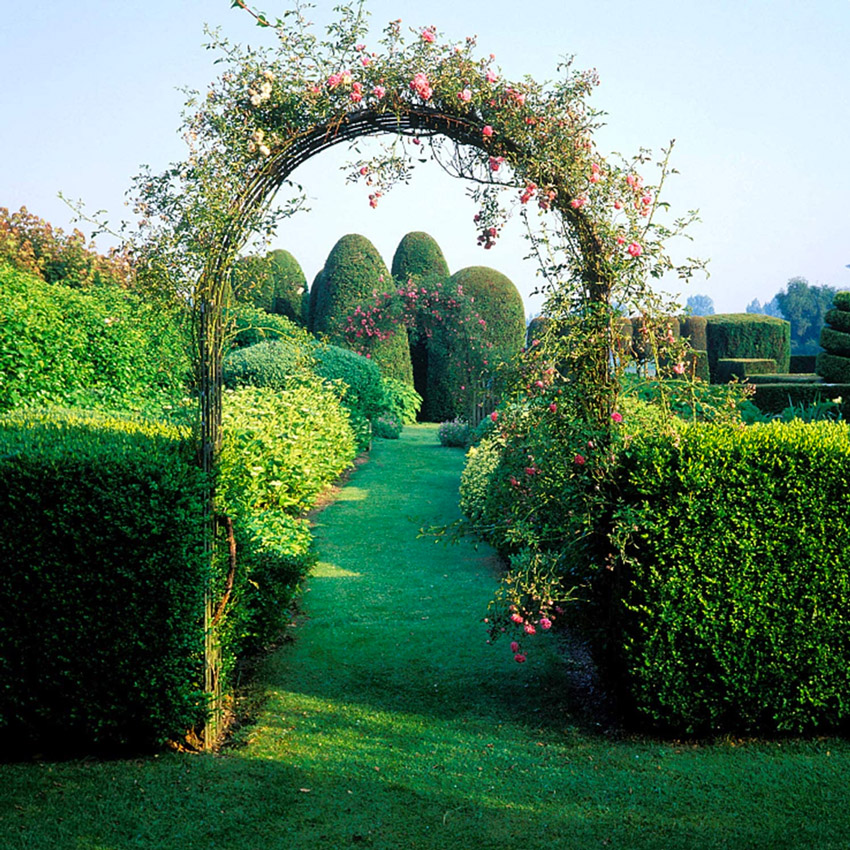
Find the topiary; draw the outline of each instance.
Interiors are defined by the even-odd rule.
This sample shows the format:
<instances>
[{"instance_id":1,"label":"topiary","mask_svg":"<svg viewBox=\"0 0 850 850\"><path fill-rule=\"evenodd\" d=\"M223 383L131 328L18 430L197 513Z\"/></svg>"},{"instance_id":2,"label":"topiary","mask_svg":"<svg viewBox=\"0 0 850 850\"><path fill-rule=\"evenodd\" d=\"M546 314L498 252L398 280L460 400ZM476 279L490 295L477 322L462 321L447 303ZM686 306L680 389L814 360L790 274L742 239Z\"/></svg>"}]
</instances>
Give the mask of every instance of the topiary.
<instances>
[{"instance_id":1,"label":"topiary","mask_svg":"<svg viewBox=\"0 0 850 850\"><path fill-rule=\"evenodd\" d=\"M815 371L829 383L850 383L850 331L850 291L836 292L833 300L834 309L828 311L825 317L827 324L820 332L820 345L825 350L817 355Z\"/></svg>"},{"instance_id":2,"label":"topiary","mask_svg":"<svg viewBox=\"0 0 850 850\"><path fill-rule=\"evenodd\" d=\"M430 288L435 284L446 280L449 276L449 268L442 251L436 241L425 232L410 232L403 237L394 254L391 269L394 280L400 285L404 285L411 279ZM408 328L414 387L424 400L428 390L428 351L430 343L428 334Z\"/></svg>"},{"instance_id":3,"label":"topiary","mask_svg":"<svg viewBox=\"0 0 850 850\"><path fill-rule=\"evenodd\" d=\"M710 373L713 383L718 380L717 374L718 362L721 358L765 358L775 360L777 365L776 369L777 373L787 373L790 365L790 323L782 319L762 315L746 313L742 314L719 314L706 317L706 340Z\"/></svg>"},{"instance_id":4,"label":"topiary","mask_svg":"<svg viewBox=\"0 0 850 850\"><path fill-rule=\"evenodd\" d=\"M285 250L278 249L271 252L266 256L269 262L269 272L273 282L273 313L284 316L299 324L303 324L302 311L302 299L307 287L306 277L300 265L293 255Z\"/></svg>"},{"instance_id":5,"label":"topiary","mask_svg":"<svg viewBox=\"0 0 850 850\"><path fill-rule=\"evenodd\" d=\"M464 300L472 313L475 322L483 322L480 332L473 339L468 333L460 334L457 329L444 327L436 333L429 354L427 401L426 417L431 421L450 419L467 411L457 409L464 406L471 397L472 387L479 376L469 372L476 364L476 353L469 348L477 337L487 346L486 366L493 367L498 361L510 359L523 348L526 333L524 308L521 295L508 277L493 269L481 266L463 268L451 277L449 286L457 291L457 297Z\"/></svg>"},{"instance_id":6,"label":"topiary","mask_svg":"<svg viewBox=\"0 0 850 850\"><path fill-rule=\"evenodd\" d=\"M372 303L375 293L393 292L395 288L388 270L376 249L369 240L359 234L349 234L341 238L331 250L324 267L314 306L311 302L311 328L314 333L324 335L330 343L345 345L347 341L344 332L348 319L358 306ZM385 375L414 383L406 328L399 324L387 339L375 340L370 354Z\"/></svg>"}]
</instances>

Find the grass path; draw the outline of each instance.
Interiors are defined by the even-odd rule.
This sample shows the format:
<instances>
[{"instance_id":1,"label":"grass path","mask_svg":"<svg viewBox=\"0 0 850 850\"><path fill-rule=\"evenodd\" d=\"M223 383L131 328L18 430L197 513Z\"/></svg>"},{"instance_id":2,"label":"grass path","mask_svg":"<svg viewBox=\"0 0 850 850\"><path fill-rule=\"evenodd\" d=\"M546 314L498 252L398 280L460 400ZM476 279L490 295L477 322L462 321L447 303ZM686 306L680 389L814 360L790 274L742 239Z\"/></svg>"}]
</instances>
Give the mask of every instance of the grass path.
<instances>
[{"instance_id":1,"label":"grass path","mask_svg":"<svg viewBox=\"0 0 850 850\"><path fill-rule=\"evenodd\" d=\"M505 646L488 647L480 620L495 585L493 554L464 542L454 547L416 537L420 526L454 520L462 452L438 447L434 426L408 427L401 441L378 442L369 460L316 521L320 563L306 591L294 639L268 660L259 679L267 697L254 725L244 727L231 747L218 756L173 755L111 762L0 765L0 849L117 850L160 848L196 850L283 850L362 847L402 850L521 848L683 848L811 848L850 848L850 744L837 740L692 746L652 740L615 740L591 733L575 722L563 697L566 673L549 635L533 646L527 665L516 665Z\"/></svg>"}]
</instances>

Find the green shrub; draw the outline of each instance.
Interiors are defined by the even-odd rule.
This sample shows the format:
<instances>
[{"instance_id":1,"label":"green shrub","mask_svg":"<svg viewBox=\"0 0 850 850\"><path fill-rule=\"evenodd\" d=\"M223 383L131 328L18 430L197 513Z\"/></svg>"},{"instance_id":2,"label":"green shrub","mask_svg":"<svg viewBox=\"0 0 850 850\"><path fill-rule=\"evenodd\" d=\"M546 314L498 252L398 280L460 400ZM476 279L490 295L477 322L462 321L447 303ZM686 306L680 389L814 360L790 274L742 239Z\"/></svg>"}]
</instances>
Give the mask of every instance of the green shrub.
<instances>
[{"instance_id":1,"label":"green shrub","mask_svg":"<svg viewBox=\"0 0 850 850\"><path fill-rule=\"evenodd\" d=\"M321 294L323 289L324 279L324 267L316 275L309 290L306 303L304 307L305 313L304 319L306 328L312 333L316 333L315 320L317 313L317 306L320 300L320 296L324 298Z\"/></svg>"},{"instance_id":2,"label":"green shrub","mask_svg":"<svg viewBox=\"0 0 850 850\"><path fill-rule=\"evenodd\" d=\"M464 421L456 419L441 423L438 430L438 438L441 445L448 447L467 447L470 436L470 426Z\"/></svg>"},{"instance_id":3,"label":"green shrub","mask_svg":"<svg viewBox=\"0 0 850 850\"><path fill-rule=\"evenodd\" d=\"M538 315L531 319L528 324L526 330L526 334L525 347L531 348L535 340L540 341L544 338L548 327L551 321L548 316Z\"/></svg>"},{"instance_id":4,"label":"green shrub","mask_svg":"<svg viewBox=\"0 0 850 850\"><path fill-rule=\"evenodd\" d=\"M713 382L719 382L717 374L718 360L722 358L761 358L775 360L778 373L787 373L790 361L790 324L784 320L762 315L746 314L719 314L707 317L706 340L711 378Z\"/></svg>"},{"instance_id":5,"label":"green shrub","mask_svg":"<svg viewBox=\"0 0 850 850\"><path fill-rule=\"evenodd\" d=\"M790 359L789 370L790 374L814 374L816 367L816 355L791 355Z\"/></svg>"},{"instance_id":6,"label":"green shrub","mask_svg":"<svg viewBox=\"0 0 850 850\"><path fill-rule=\"evenodd\" d=\"M384 394L383 408L394 418L403 424L411 424L416 422L418 414L422 406L423 400L417 391L408 383L396 379L383 377L382 382Z\"/></svg>"},{"instance_id":7,"label":"green shrub","mask_svg":"<svg viewBox=\"0 0 850 850\"><path fill-rule=\"evenodd\" d=\"M349 234L341 238L331 250L324 267L314 309L311 303L311 331L323 335L333 344L345 345L347 341L344 328L357 307L373 303L375 293L391 293L395 291L395 285L378 252L369 240L357 234ZM387 340L375 341L369 353L384 374L413 384L413 379L407 331L403 325L397 325L392 335Z\"/></svg>"},{"instance_id":8,"label":"green shrub","mask_svg":"<svg viewBox=\"0 0 850 850\"><path fill-rule=\"evenodd\" d=\"M359 411L361 415L370 420L379 414L383 409L385 394L380 371L376 364L370 359L347 349L332 345L320 344L314 348L315 363L314 367L316 374L329 381L342 381L346 388L342 396L343 403L351 409Z\"/></svg>"},{"instance_id":9,"label":"green shrub","mask_svg":"<svg viewBox=\"0 0 850 850\"><path fill-rule=\"evenodd\" d=\"M844 312L850 312L850 291L839 291L834 294L833 301L834 307L838 310Z\"/></svg>"},{"instance_id":10,"label":"green shrub","mask_svg":"<svg viewBox=\"0 0 850 850\"><path fill-rule=\"evenodd\" d=\"M606 638L614 660L609 671L622 686L628 705L652 724L681 733L730 732L764 734L836 729L850 717L850 615L845 601L850 597L850 531L845 503L850 479L850 440L846 424L768 424L741 429L718 426L684 426L676 440L650 433L632 442L622 456L615 538L629 541L609 578L612 582Z\"/></svg>"},{"instance_id":11,"label":"green shrub","mask_svg":"<svg viewBox=\"0 0 850 850\"><path fill-rule=\"evenodd\" d=\"M742 380L752 375L776 374L776 363L773 359L741 358L719 358L716 365L715 383L726 383L734 379Z\"/></svg>"},{"instance_id":12,"label":"green shrub","mask_svg":"<svg viewBox=\"0 0 850 850\"><path fill-rule=\"evenodd\" d=\"M840 310L836 308L828 311L825 315L825 323L833 329L847 333L850 333L850 309L846 310Z\"/></svg>"},{"instance_id":13,"label":"green shrub","mask_svg":"<svg viewBox=\"0 0 850 850\"><path fill-rule=\"evenodd\" d=\"M401 421L389 415L381 414L372 422L372 430L373 436L385 439L399 439L403 428Z\"/></svg>"},{"instance_id":14,"label":"green shrub","mask_svg":"<svg viewBox=\"0 0 850 850\"><path fill-rule=\"evenodd\" d=\"M496 440L484 438L477 445L470 448L461 478L460 491L460 510L482 537L492 539L485 530L492 522L496 514L491 501L497 488L495 477L499 469L501 458L501 447Z\"/></svg>"},{"instance_id":15,"label":"green shrub","mask_svg":"<svg viewBox=\"0 0 850 850\"><path fill-rule=\"evenodd\" d=\"M795 383L755 384L755 393L752 399L753 403L764 413L771 414L778 414L788 407L817 403L822 398L834 399L839 397L843 399L845 404L850 402L850 384L840 384L827 386L817 383Z\"/></svg>"},{"instance_id":16,"label":"green shrub","mask_svg":"<svg viewBox=\"0 0 850 850\"><path fill-rule=\"evenodd\" d=\"M845 384L850 383L850 357L842 356L824 352L817 355L816 366L816 372L823 377L824 381L831 384Z\"/></svg>"},{"instance_id":17,"label":"green shrub","mask_svg":"<svg viewBox=\"0 0 850 850\"><path fill-rule=\"evenodd\" d=\"M841 331L830 327L825 327L821 329L820 340L820 345L827 353L847 358L850 354L850 333Z\"/></svg>"},{"instance_id":18,"label":"green shrub","mask_svg":"<svg viewBox=\"0 0 850 850\"><path fill-rule=\"evenodd\" d=\"M230 352L223 360L223 379L226 387L253 386L279 388L287 387L288 379L295 375L308 373L312 366L312 346L301 346L291 340L284 339L260 343Z\"/></svg>"},{"instance_id":19,"label":"green shrub","mask_svg":"<svg viewBox=\"0 0 850 850\"><path fill-rule=\"evenodd\" d=\"M689 340L691 348L697 350L707 350L707 330L708 318L703 316L689 316L680 319L681 335Z\"/></svg>"},{"instance_id":20,"label":"green shrub","mask_svg":"<svg viewBox=\"0 0 850 850\"><path fill-rule=\"evenodd\" d=\"M21 406L64 405L105 409L158 410L175 403L185 395L189 368L186 327L179 312L148 304L127 291L113 287L79 289L46 282L6 265L0 265L0 410Z\"/></svg>"},{"instance_id":21,"label":"green shrub","mask_svg":"<svg viewBox=\"0 0 850 850\"><path fill-rule=\"evenodd\" d=\"M284 316L275 315L247 304L234 304L228 312L225 320L230 327L229 341L231 348L245 348L261 342L276 340L287 340L302 346L311 342L311 337L295 323Z\"/></svg>"},{"instance_id":22,"label":"green shrub","mask_svg":"<svg viewBox=\"0 0 850 850\"><path fill-rule=\"evenodd\" d=\"M262 257L253 255L239 258L233 266L231 277L233 292L236 299L269 313L283 316L299 325L302 321L302 296L306 288L306 279L298 262L289 252L278 249Z\"/></svg>"},{"instance_id":23,"label":"green shrub","mask_svg":"<svg viewBox=\"0 0 850 850\"><path fill-rule=\"evenodd\" d=\"M203 478L194 463L193 446L174 429L157 423L57 410L48 412L18 411L0 417L0 527L6 545L0 548L0 646L0 748L4 753L35 748L80 750L123 747L148 748L182 736L205 717L202 674L204 589L207 573L202 543Z\"/></svg>"},{"instance_id":24,"label":"green shrub","mask_svg":"<svg viewBox=\"0 0 850 850\"><path fill-rule=\"evenodd\" d=\"M347 412L340 406L337 394L320 379L315 376L292 378L278 388L246 387L224 393L224 431L219 478L225 510L233 522L240 562L233 591L233 602L223 628L223 663L226 678L240 654L256 650L276 636L287 619L288 608L299 583L313 562L309 526L303 515L314 506L319 495L351 464L355 453L354 436Z\"/></svg>"}]
</instances>

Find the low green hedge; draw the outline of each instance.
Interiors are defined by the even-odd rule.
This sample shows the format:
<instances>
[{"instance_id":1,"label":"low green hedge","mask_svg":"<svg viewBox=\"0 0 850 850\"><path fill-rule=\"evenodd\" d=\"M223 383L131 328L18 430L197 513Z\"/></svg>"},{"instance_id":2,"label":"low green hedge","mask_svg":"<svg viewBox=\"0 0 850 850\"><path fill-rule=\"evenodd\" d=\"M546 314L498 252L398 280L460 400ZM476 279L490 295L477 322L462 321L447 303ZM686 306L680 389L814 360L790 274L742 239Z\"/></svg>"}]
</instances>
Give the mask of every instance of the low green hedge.
<instances>
[{"instance_id":1,"label":"low green hedge","mask_svg":"<svg viewBox=\"0 0 850 850\"><path fill-rule=\"evenodd\" d=\"M618 486L620 504L613 537L630 541L612 572L607 623L608 672L635 713L656 727L690 733L742 732L765 733L839 729L850 719L850 526L845 497L850 487L850 436L846 423L771 424L742 429L707 425L682 427L677 438L647 435L633 441L623 454Z\"/></svg>"},{"instance_id":2,"label":"low green hedge","mask_svg":"<svg viewBox=\"0 0 850 850\"><path fill-rule=\"evenodd\" d=\"M381 408L390 416L402 424L411 424L416 422L423 403L423 399L411 384L398 379L383 377L382 382L384 397Z\"/></svg>"},{"instance_id":3,"label":"low green hedge","mask_svg":"<svg viewBox=\"0 0 850 850\"><path fill-rule=\"evenodd\" d=\"M735 378L742 380L752 375L776 374L776 360L764 358L719 358L716 365L715 378L715 383L726 383Z\"/></svg>"},{"instance_id":4,"label":"low green hedge","mask_svg":"<svg viewBox=\"0 0 850 850\"><path fill-rule=\"evenodd\" d=\"M36 748L80 749L154 746L183 735L205 716L202 668L203 636L203 589L207 576L202 547L203 478L193 462L193 445L175 430L156 423L115 419L102 415L55 411L48 414L20 412L0 417L0 527L4 544L0 549L0 752Z\"/></svg>"},{"instance_id":5,"label":"low green hedge","mask_svg":"<svg viewBox=\"0 0 850 850\"><path fill-rule=\"evenodd\" d=\"M823 400L842 399L845 409L850 409L847 405L850 401L850 384L826 385L818 383L788 383L762 384L755 384L755 393L751 401L764 413L779 413L791 406L809 405Z\"/></svg>"},{"instance_id":6,"label":"low green hedge","mask_svg":"<svg viewBox=\"0 0 850 850\"><path fill-rule=\"evenodd\" d=\"M790 357L790 324L784 320L767 316L746 314L719 314L707 317L706 332L706 343L711 374L713 382L720 382L717 372L718 362L721 358L763 358L775 360L777 366L776 371L783 373L789 371Z\"/></svg>"},{"instance_id":7,"label":"low green hedge","mask_svg":"<svg viewBox=\"0 0 850 850\"><path fill-rule=\"evenodd\" d=\"M815 372L816 360L816 355L791 355L790 359L789 370L790 374L811 374Z\"/></svg>"}]
</instances>

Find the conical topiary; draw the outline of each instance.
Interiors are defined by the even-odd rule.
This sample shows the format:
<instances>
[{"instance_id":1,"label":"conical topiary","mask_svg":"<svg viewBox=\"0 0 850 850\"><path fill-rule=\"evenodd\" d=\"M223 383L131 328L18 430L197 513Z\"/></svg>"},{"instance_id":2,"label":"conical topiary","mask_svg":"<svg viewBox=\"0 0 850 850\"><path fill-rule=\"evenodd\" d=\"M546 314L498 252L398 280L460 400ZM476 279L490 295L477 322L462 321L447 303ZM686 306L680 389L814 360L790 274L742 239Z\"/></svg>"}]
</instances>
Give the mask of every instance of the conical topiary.
<instances>
[{"instance_id":1,"label":"conical topiary","mask_svg":"<svg viewBox=\"0 0 850 850\"><path fill-rule=\"evenodd\" d=\"M376 293L395 292L394 282L377 250L367 238L357 234L349 234L341 238L332 249L325 264L315 302L315 309L311 311L311 327L314 333L323 335L332 343L346 347L350 346L344 330L357 307L366 308L373 304ZM393 377L412 384L413 378L407 331L403 324L398 324L388 339L371 342L369 353L386 377Z\"/></svg>"}]
</instances>

